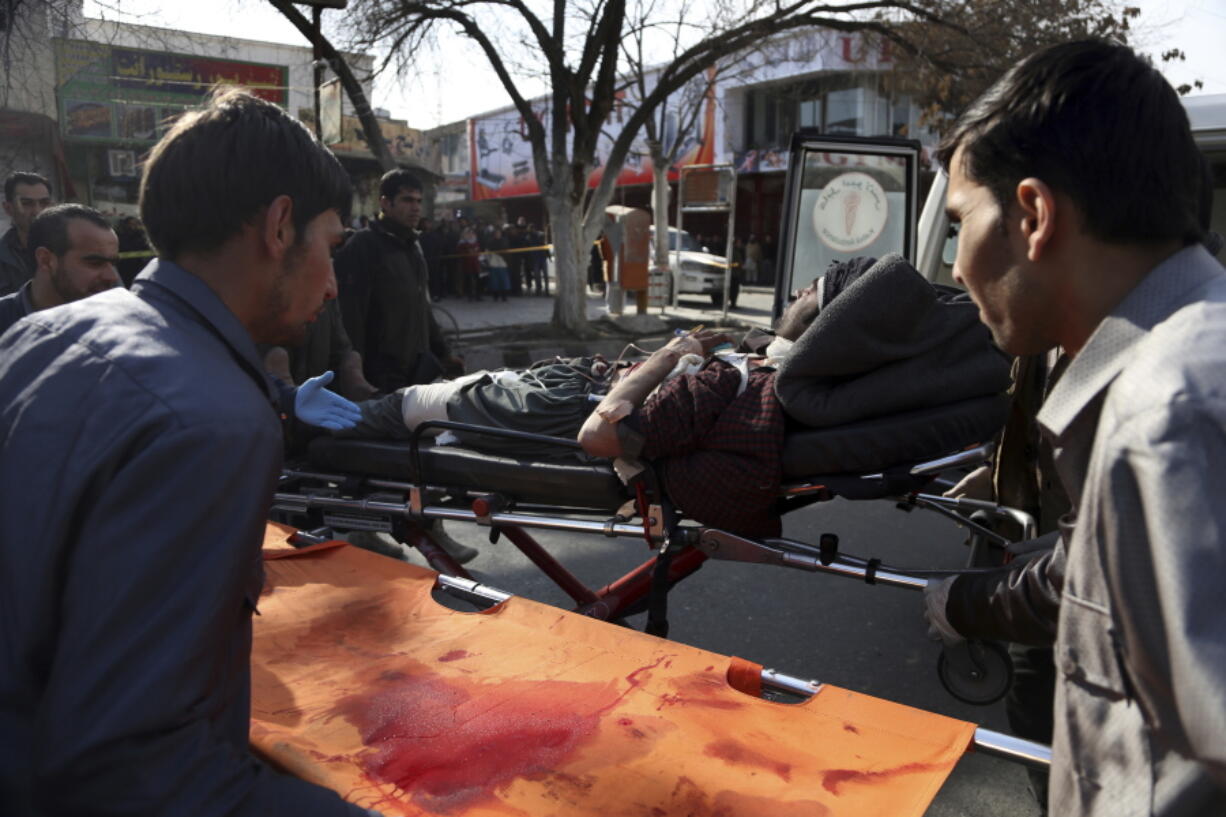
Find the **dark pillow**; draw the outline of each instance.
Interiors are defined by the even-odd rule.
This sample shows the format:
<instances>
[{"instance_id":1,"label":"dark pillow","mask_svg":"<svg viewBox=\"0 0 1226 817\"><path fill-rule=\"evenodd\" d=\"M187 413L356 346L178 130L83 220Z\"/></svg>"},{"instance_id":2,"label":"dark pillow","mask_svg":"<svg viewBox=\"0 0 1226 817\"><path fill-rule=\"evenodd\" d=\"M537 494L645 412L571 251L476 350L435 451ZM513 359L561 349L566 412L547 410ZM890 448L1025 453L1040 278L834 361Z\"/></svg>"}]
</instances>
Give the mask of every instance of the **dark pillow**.
<instances>
[{"instance_id":1,"label":"dark pillow","mask_svg":"<svg viewBox=\"0 0 1226 817\"><path fill-rule=\"evenodd\" d=\"M798 422L817 429L1004 392L1009 386L1009 359L995 347L986 328L979 322L977 309L966 295L930 284L901 255L889 254L856 275L843 278L844 287L829 299L779 368L775 389L787 415Z\"/></svg>"}]
</instances>

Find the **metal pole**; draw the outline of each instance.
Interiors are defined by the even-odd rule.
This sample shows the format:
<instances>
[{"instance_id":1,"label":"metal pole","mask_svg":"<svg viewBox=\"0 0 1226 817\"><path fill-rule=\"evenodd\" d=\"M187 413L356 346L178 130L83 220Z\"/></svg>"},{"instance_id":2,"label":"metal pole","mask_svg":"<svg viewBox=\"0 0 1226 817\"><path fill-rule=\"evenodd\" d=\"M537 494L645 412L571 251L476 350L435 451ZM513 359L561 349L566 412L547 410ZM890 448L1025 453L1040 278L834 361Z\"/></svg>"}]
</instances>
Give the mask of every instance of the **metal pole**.
<instances>
[{"instance_id":1,"label":"metal pole","mask_svg":"<svg viewBox=\"0 0 1226 817\"><path fill-rule=\"evenodd\" d=\"M730 190L728 227L726 243L724 292L722 321L727 322L731 294L731 285L735 223L736 192L736 172L734 167L729 167Z\"/></svg>"},{"instance_id":2,"label":"metal pole","mask_svg":"<svg viewBox=\"0 0 1226 817\"><path fill-rule=\"evenodd\" d=\"M315 5L312 9L313 30L315 35L313 42L313 88L315 131L317 138L322 139L321 107L320 88L323 78L323 69L320 64L322 56L318 43L321 32L322 7Z\"/></svg>"},{"instance_id":3,"label":"metal pole","mask_svg":"<svg viewBox=\"0 0 1226 817\"><path fill-rule=\"evenodd\" d=\"M671 276L672 290L671 304L675 309L678 305L681 270L681 263L680 258L682 235L682 203L684 199L684 187L686 172L685 166L678 168L678 192L677 197L673 271Z\"/></svg>"}]
</instances>

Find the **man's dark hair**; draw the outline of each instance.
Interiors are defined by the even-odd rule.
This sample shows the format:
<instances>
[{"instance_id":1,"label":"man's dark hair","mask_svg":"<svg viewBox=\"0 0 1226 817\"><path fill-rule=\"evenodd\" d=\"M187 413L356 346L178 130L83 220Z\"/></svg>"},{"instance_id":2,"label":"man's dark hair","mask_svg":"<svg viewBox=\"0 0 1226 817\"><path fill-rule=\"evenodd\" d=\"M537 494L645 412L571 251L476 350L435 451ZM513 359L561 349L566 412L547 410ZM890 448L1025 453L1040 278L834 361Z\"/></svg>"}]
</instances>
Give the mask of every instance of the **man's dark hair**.
<instances>
[{"instance_id":1,"label":"man's dark hair","mask_svg":"<svg viewBox=\"0 0 1226 817\"><path fill-rule=\"evenodd\" d=\"M404 189L421 192L423 188L419 179L410 171L403 168L389 170L381 177L379 190L381 198L393 199Z\"/></svg>"},{"instance_id":2,"label":"man's dark hair","mask_svg":"<svg viewBox=\"0 0 1226 817\"><path fill-rule=\"evenodd\" d=\"M7 176L4 183L4 195L5 201L12 202L15 200L16 190L16 185L21 184L30 185L41 184L46 186L49 192L53 189L50 183L44 176L32 172L16 171Z\"/></svg>"},{"instance_id":3,"label":"man's dark hair","mask_svg":"<svg viewBox=\"0 0 1226 817\"><path fill-rule=\"evenodd\" d=\"M306 225L319 214L334 208L344 221L352 198L350 180L336 158L302 125L277 106L236 88L218 92L202 109L184 114L154 147L144 167L140 196L140 212L149 240L160 256L172 261L188 252L208 253L217 250L278 197L285 194L293 200L292 216L298 242L303 239Z\"/></svg>"},{"instance_id":4,"label":"man's dark hair","mask_svg":"<svg viewBox=\"0 0 1226 817\"><path fill-rule=\"evenodd\" d=\"M32 252L41 246L47 248L56 256L62 258L71 247L68 235L68 225L72 220L81 219L107 230L112 229L110 223L99 211L81 204L62 204L47 208L36 217L31 224L28 237L28 248Z\"/></svg>"},{"instance_id":5,"label":"man's dark hair","mask_svg":"<svg viewBox=\"0 0 1226 817\"><path fill-rule=\"evenodd\" d=\"M938 160L948 169L957 148L963 148L963 171L969 179L988 188L1006 214L1013 206L1017 182L1032 176L1070 197L1084 216L1086 232L1103 241L1114 243L1159 243L1177 238L1188 244L1201 239L1198 209L1202 173L1187 117L1175 91L1154 67L1126 46L1095 40L1082 40L1049 47L1018 62L962 115L937 152Z\"/></svg>"}]
</instances>

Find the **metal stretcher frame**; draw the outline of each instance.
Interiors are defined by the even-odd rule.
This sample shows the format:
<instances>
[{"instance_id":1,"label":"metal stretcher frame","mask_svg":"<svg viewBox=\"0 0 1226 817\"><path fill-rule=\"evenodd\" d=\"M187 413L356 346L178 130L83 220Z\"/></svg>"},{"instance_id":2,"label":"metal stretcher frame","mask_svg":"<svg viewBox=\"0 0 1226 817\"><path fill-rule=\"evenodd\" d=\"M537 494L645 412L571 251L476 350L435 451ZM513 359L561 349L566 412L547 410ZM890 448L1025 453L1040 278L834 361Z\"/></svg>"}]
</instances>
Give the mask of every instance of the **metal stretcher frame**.
<instances>
[{"instance_id":1,"label":"metal stretcher frame","mask_svg":"<svg viewBox=\"0 0 1226 817\"><path fill-rule=\"evenodd\" d=\"M928 576L947 575L952 571L903 570L838 552L837 536L825 533L819 546L784 538L759 541L709 527L686 524L670 526L666 520L672 515L664 496L639 509L642 521L567 508L517 503L472 487L432 485L426 480L410 482L288 468L282 473L281 488L274 496L274 510L313 517L313 527L328 526L329 514L347 513L366 518L343 518L349 529L383 530L422 553L433 570L470 581L472 577L415 523L434 519L467 522L491 528L493 536L503 535L576 603L573 611L610 621L642 611L651 593L653 579L670 587L699 569L708 558L770 564L861 579L866 582L923 590ZM598 589L589 588L528 533L530 529L561 531L645 540L657 554L621 577ZM894 498L910 506L930 508L950 516L984 536L1001 539L997 534L957 514L960 509L984 510L1020 522L1028 532L1035 526L1025 513L989 504L958 500L912 490ZM419 440L430 427L477 433L577 450L577 441L543 435L443 421L432 421L417 427L410 446L414 474L423 474ZM992 446L987 444L912 466L902 476L920 481L952 468L979 464L991 456ZM833 496L829 486L818 481L785 483L781 491L782 513ZM887 486L899 482L899 475L878 473L857 477L864 485ZM394 492L398 499L335 495L368 490ZM305 482L338 486L330 493L302 488ZM433 500L450 495L453 504L434 504ZM466 508L455 503L462 499L470 504ZM662 557L667 576L659 568Z\"/></svg>"}]
</instances>

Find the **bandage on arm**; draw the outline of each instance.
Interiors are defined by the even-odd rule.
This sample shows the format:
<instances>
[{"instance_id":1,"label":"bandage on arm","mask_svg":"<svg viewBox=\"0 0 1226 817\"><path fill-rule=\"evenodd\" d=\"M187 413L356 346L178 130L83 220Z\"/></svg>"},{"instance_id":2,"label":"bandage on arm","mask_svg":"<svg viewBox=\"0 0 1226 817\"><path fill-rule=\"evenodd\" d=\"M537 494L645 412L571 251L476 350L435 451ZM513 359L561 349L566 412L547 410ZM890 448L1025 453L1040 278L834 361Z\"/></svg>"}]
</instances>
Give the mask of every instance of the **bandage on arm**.
<instances>
[{"instance_id":1,"label":"bandage on arm","mask_svg":"<svg viewBox=\"0 0 1226 817\"><path fill-rule=\"evenodd\" d=\"M694 337L684 336L675 339L654 353L641 365L615 385L585 422L578 435L578 439L585 452L592 456L615 457L622 455L622 445L617 433L616 425L642 403L646 398L670 373L684 354L702 354L702 343Z\"/></svg>"}]
</instances>

